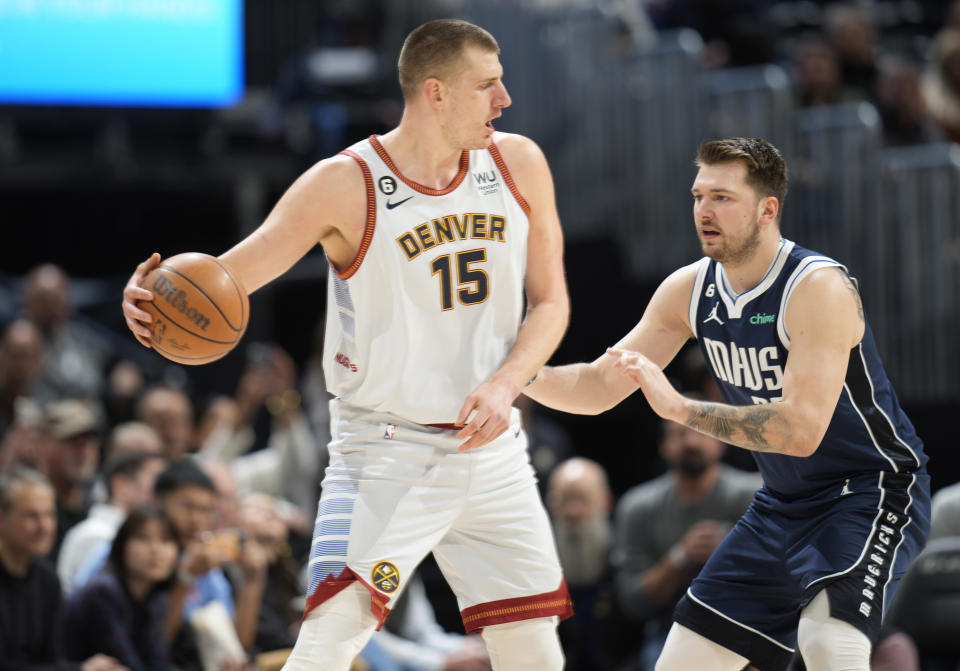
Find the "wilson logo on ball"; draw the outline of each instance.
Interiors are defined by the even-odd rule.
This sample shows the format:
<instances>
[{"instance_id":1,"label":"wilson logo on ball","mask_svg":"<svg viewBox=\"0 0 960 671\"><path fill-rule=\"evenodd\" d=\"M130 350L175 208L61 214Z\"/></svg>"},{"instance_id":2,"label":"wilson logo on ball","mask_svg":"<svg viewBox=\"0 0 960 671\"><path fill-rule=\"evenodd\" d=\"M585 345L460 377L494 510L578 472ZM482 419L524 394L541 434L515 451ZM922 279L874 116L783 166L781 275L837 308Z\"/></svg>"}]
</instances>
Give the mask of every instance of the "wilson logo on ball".
<instances>
[{"instance_id":1,"label":"wilson logo on ball","mask_svg":"<svg viewBox=\"0 0 960 671\"><path fill-rule=\"evenodd\" d=\"M152 289L157 296L163 299L174 308L180 312L189 320L206 332L211 320L192 305L188 305L186 298L186 293L167 278L163 276L158 276L153 283Z\"/></svg>"}]
</instances>

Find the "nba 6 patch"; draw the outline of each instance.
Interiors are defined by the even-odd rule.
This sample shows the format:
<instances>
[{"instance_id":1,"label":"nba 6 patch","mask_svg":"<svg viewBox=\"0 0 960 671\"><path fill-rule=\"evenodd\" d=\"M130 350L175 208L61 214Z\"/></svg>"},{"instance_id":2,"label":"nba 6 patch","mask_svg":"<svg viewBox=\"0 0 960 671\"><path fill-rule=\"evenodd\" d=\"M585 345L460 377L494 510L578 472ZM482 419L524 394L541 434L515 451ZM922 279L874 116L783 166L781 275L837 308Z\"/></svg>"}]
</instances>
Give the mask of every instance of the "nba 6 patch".
<instances>
[{"instance_id":1,"label":"nba 6 patch","mask_svg":"<svg viewBox=\"0 0 960 671\"><path fill-rule=\"evenodd\" d=\"M393 439L396 433L397 427L395 424L384 424L384 439Z\"/></svg>"},{"instance_id":2,"label":"nba 6 patch","mask_svg":"<svg viewBox=\"0 0 960 671\"><path fill-rule=\"evenodd\" d=\"M381 591L389 594L395 592L398 588L400 580L399 572L393 563L386 561L381 561L374 566L371 572L371 581L374 586Z\"/></svg>"}]
</instances>

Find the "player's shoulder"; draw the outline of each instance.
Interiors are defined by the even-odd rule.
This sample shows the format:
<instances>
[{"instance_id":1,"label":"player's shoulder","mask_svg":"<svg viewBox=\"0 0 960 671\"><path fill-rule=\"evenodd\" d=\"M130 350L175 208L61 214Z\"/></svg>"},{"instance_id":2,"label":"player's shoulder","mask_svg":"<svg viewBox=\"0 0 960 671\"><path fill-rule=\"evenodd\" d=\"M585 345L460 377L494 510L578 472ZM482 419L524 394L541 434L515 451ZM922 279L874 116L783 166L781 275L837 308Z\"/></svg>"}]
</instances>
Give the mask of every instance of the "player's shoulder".
<instances>
[{"instance_id":1,"label":"player's shoulder","mask_svg":"<svg viewBox=\"0 0 960 671\"><path fill-rule=\"evenodd\" d=\"M330 195L337 195L352 191L366 191L364 171L361 165L356 159L349 155L340 153L324 159L311 166L298 180L303 182L313 190L317 190Z\"/></svg>"},{"instance_id":2,"label":"player's shoulder","mask_svg":"<svg viewBox=\"0 0 960 671\"><path fill-rule=\"evenodd\" d=\"M799 278L790 296L790 304L799 305L808 303L815 306L821 306L849 294L858 295L858 287L845 268L840 264L825 259L825 261L811 268Z\"/></svg>"},{"instance_id":3,"label":"player's shoulder","mask_svg":"<svg viewBox=\"0 0 960 671\"><path fill-rule=\"evenodd\" d=\"M694 286L698 271L702 265L702 261L698 261L679 268L670 273L661 283L658 293L672 295L679 295L685 298L689 298Z\"/></svg>"},{"instance_id":4,"label":"player's shoulder","mask_svg":"<svg viewBox=\"0 0 960 671\"><path fill-rule=\"evenodd\" d=\"M544 162L544 154L538 145L531 139L523 135L498 131L493 134L492 142L508 164L514 163L522 165L528 165L534 162Z\"/></svg>"}]
</instances>

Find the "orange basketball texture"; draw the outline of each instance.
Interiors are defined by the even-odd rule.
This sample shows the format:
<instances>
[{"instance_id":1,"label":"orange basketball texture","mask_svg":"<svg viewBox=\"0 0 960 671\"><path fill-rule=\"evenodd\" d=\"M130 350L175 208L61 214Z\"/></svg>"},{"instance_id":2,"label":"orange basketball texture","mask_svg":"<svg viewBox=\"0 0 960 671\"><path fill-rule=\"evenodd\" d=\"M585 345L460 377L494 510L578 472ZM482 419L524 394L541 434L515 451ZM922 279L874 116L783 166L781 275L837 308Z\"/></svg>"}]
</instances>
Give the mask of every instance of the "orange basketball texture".
<instances>
[{"instance_id":1,"label":"orange basketball texture","mask_svg":"<svg viewBox=\"0 0 960 671\"><path fill-rule=\"evenodd\" d=\"M206 254L191 252L170 257L148 273L141 285L154 293L153 301L138 303L139 307L152 315L153 320L150 324L152 347L169 360L188 365L205 364L221 358L234 348L245 332L249 318L249 302L246 290L219 259Z\"/></svg>"}]
</instances>

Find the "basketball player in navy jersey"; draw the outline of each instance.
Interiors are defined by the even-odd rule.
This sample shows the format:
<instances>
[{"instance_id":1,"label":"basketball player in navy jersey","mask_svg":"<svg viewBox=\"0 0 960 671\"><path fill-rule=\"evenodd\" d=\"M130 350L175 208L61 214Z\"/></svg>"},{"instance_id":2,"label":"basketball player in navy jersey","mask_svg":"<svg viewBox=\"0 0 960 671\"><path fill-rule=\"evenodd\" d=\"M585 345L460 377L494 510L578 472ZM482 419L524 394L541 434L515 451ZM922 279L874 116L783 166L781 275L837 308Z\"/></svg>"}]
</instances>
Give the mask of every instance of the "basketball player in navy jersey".
<instances>
[{"instance_id":1,"label":"basketball player in navy jersey","mask_svg":"<svg viewBox=\"0 0 960 671\"><path fill-rule=\"evenodd\" d=\"M330 461L324 478L309 567L308 611L286 670L345 670L383 620L421 559L431 550L458 598L467 632L482 631L494 670L559 671L564 663L556 633L557 618L572 614L547 516L539 496L514 400L555 349L567 325L569 308L562 262L562 238L551 176L541 150L526 137L495 132L492 123L510 103L494 38L483 29L460 20L436 20L419 27L406 38L398 63L405 104L400 126L381 136L372 136L309 169L284 194L263 225L220 257L251 293L273 280L319 243L330 261L323 373L332 395ZM148 315L135 304L152 296L139 282L160 260L156 254L138 267L125 288L123 307L129 328L143 345L149 346Z\"/></svg>"},{"instance_id":2,"label":"basketball player in navy jersey","mask_svg":"<svg viewBox=\"0 0 960 671\"><path fill-rule=\"evenodd\" d=\"M565 411L596 414L612 407L639 388L656 414L754 452L764 483L747 511L710 559L676 607L673 625L656 668L661 671L740 671L749 663L763 671L784 670L798 645L809 671L868 671L871 648L900 577L924 545L929 526L929 480L922 444L900 406L882 367L855 282L840 264L781 237L779 223L787 186L787 168L778 150L764 140L736 138L702 144L696 157L699 170L692 187L694 221L705 258L674 272L658 287L638 324L614 347L593 362L544 368L525 393L542 403ZM702 402L685 398L673 388L662 371L690 337L696 338L727 403Z\"/></svg>"}]
</instances>

